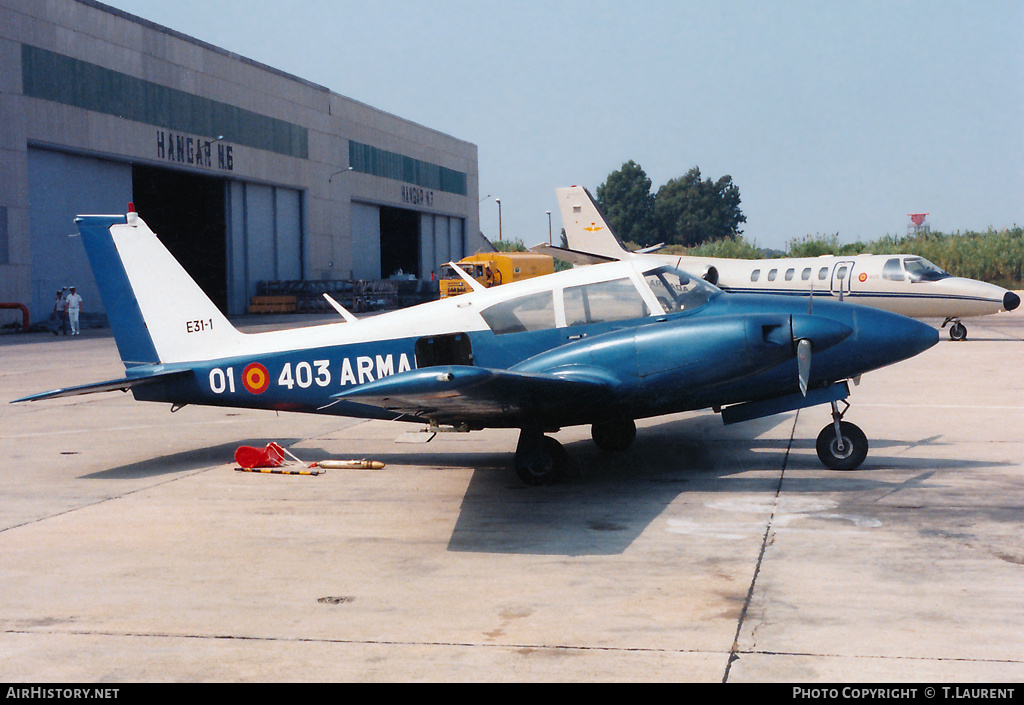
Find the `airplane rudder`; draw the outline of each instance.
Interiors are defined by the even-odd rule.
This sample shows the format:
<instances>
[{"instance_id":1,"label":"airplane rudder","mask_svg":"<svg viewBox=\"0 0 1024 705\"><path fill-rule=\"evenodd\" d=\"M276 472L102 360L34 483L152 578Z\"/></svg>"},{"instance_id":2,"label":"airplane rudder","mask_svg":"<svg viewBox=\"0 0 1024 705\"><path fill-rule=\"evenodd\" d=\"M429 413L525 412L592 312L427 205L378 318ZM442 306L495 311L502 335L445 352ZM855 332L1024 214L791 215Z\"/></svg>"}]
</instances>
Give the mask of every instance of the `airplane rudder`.
<instances>
[{"instance_id":1,"label":"airplane rudder","mask_svg":"<svg viewBox=\"0 0 1024 705\"><path fill-rule=\"evenodd\" d=\"M114 226L126 224L126 216L79 216L75 221L81 237L119 353L126 367L159 363L159 358L122 259L110 230Z\"/></svg>"}]
</instances>

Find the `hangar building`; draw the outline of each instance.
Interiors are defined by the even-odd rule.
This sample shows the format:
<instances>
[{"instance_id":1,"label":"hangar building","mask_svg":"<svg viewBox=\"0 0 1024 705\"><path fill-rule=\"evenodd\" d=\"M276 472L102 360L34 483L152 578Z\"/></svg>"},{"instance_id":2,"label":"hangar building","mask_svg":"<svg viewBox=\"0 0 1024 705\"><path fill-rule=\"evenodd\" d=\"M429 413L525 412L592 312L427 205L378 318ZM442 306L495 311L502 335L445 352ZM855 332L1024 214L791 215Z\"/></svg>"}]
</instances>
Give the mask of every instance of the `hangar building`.
<instances>
[{"instance_id":1,"label":"hangar building","mask_svg":"<svg viewBox=\"0 0 1024 705\"><path fill-rule=\"evenodd\" d=\"M381 280L400 270L426 280L444 263L487 246L479 231L477 149L474 145L334 93L328 89L91 0L0 0L0 302L27 304L35 321L49 317L57 289L74 284L85 299L84 312L98 312L102 304L72 218L83 213L124 213L130 202L216 303L229 314L243 313L262 280Z\"/></svg>"}]
</instances>

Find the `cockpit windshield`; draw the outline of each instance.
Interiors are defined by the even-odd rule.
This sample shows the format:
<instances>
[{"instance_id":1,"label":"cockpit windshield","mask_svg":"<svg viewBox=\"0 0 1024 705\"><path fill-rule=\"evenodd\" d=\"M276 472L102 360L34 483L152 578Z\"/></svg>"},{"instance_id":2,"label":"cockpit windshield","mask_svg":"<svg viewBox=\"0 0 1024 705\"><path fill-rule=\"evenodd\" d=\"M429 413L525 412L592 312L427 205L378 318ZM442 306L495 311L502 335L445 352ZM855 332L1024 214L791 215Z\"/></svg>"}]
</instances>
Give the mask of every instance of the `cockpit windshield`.
<instances>
[{"instance_id":1,"label":"cockpit windshield","mask_svg":"<svg viewBox=\"0 0 1024 705\"><path fill-rule=\"evenodd\" d=\"M952 276L926 259L918 257L909 257L904 260L905 269L911 281L936 281Z\"/></svg>"},{"instance_id":2,"label":"cockpit windshield","mask_svg":"<svg viewBox=\"0 0 1024 705\"><path fill-rule=\"evenodd\" d=\"M667 265L644 271L644 277L665 313L688 311L698 308L720 293L719 289L702 279Z\"/></svg>"}]
</instances>

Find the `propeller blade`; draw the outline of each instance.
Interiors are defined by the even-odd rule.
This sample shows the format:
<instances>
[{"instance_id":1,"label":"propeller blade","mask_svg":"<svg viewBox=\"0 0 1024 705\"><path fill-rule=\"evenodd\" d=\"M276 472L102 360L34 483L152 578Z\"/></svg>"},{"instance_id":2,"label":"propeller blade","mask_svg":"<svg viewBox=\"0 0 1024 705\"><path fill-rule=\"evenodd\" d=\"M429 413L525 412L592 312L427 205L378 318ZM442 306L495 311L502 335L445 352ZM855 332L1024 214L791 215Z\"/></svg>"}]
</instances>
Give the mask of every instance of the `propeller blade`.
<instances>
[{"instance_id":1,"label":"propeller blade","mask_svg":"<svg viewBox=\"0 0 1024 705\"><path fill-rule=\"evenodd\" d=\"M797 343L798 375L801 393L806 396L808 387L811 364L812 345L810 340L806 339L800 339Z\"/></svg>"}]
</instances>

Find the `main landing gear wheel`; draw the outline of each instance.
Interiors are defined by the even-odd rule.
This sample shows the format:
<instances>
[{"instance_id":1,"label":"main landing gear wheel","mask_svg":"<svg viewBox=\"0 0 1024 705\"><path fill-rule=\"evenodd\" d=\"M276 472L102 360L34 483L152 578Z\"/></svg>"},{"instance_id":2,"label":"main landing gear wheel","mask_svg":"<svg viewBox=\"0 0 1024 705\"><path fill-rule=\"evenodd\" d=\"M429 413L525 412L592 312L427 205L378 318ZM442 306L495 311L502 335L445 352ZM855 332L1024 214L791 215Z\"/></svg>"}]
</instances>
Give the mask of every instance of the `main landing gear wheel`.
<instances>
[{"instance_id":1,"label":"main landing gear wheel","mask_svg":"<svg viewBox=\"0 0 1024 705\"><path fill-rule=\"evenodd\" d=\"M967 329L960 321L956 321L950 326L949 333L950 338L955 341L962 341L967 339Z\"/></svg>"},{"instance_id":2,"label":"main landing gear wheel","mask_svg":"<svg viewBox=\"0 0 1024 705\"><path fill-rule=\"evenodd\" d=\"M636 425L632 419L623 418L601 421L592 425L592 437L596 445L602 450L610 452L619 452L629 448L636 436Z\"/></svg>"},{"instance_id":3,"label":"main landing gear wheel","mask_svg":"<svg viewBox=\"0 0 1024 705\"><path fill-rule=\"evenodd\" d=\"M854 424L847 422L839 422L838 436L835 423L825 426L819 434L816 443L817 454L822 463L833 470L853 470L860 466L867 456L868 450L868 441L862 430Z\"/></svg>"},{"instance_id":4,"label":"main landing gear wheel","mask_svg":"<svg viewBox=\"0 0 1024 705\"><path fill-rule=\"evenodd\" d=\"M555 484L563 478L567 472L569 461L568 455L561 443L550 437L523 431L515 455L515 471L522 482L527 485L536 486Z\"/></svg>"}]
</instances>

